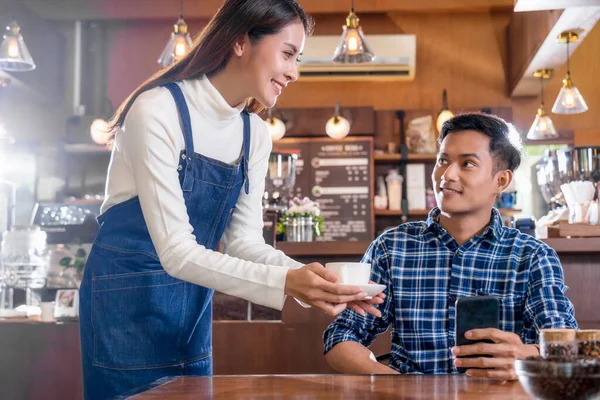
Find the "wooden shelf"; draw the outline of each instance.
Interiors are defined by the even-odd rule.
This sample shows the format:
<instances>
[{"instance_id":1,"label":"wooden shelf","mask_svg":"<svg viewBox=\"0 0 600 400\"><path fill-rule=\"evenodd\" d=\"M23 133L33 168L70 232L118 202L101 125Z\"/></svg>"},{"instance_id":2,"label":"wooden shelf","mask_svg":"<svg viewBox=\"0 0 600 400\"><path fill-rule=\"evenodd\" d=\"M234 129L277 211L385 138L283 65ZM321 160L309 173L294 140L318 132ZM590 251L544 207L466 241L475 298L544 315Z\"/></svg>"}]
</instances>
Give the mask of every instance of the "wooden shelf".
<instances>
[{"instance_id":1,"label":"wooden shelf","mask_svg":"<svg viewBox=\"0 0 600 400\"><path fill-rule=\"evenodd\" d=\"M380 210L376 209L375 211L375 215L378 216L401 216L403 211L399 210ZM424 209L416 209L414 210L409 210L409 215L412 216L427 216L430 210Z\"/></svg>"},{"instance_id":2,"label":"wooden shelf","mask_svg":"<svg viewBox=\"0 0 600 400\"><path fill-rule=\"evenodd\" d=\"M437 154L409 154L407 160L410 162L435 162L437 158ZM387 154L374 154L374 162L384 163L399 162L401 159L401 154Z\"/></svg>"},{"instance_id":3,"label":"wooden shelf","mask_svg":"<svg viewBox=\"0 0 600 400\"><path fill-rule=\"evenodd\" d=\"M348 255L358 255L362 256L365 252L370 244L368 241L353 241L349 242L278 242L275 247L289 256L325 256Z\"/></svg>"}]
</instances>

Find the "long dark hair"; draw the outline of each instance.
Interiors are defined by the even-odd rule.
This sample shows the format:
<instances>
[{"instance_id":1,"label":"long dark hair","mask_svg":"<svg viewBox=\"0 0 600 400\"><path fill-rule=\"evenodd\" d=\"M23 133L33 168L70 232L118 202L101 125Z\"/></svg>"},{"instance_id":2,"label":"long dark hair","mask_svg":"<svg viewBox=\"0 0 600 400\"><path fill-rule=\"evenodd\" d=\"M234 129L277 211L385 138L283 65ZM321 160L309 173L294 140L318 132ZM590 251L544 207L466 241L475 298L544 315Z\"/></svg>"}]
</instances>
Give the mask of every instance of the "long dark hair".
<instances>
[{"instance_id":1,"label":"long dark hair","mask_svg":"<svg viewBox=\"0 0 600 400\"><path fill-rule=\"evenodd\" d=\"M194 45L188 54L179 62L156 73L137 88L117 109L110 123L110 129L114 134L123 124L127 113L135 100L141 93L166 83L199 78L207 74L212 74L224 68L231 57L236 40L241 36L247 34L251 43L255 43L265 36L275 34L289 24L297 20L301 21L307 36L312 34L314 23L312 18L306 14L300 5L294 0L225 0L224 3L195 40ZM246 108L250 112L259 112L265 107L255 99L250 99Z\"/></svg>"}]
</instances>

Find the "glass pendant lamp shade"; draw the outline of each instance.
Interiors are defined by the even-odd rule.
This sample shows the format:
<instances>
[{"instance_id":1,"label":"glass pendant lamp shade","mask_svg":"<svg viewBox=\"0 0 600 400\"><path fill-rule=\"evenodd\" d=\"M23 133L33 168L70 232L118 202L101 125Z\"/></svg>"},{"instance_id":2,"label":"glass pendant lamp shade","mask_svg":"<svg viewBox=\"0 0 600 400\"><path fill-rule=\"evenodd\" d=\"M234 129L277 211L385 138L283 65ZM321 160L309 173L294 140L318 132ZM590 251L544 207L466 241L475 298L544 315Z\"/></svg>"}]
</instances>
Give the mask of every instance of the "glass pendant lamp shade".
<instances>
[{"instance_id":1,"label":"glass pendant lamp shade","mask_svg":"<svg viewBox=\"0 0 600 400\"><path fill-rule=\"evenodd\" d=\"M188 31L187 25L181 15L174 27L174 29L168 42L158 59L158 63L163 67L167 67L179 61L188 53L192 46L192 41Z\"/></svg>"},{"instance_id":2,"label":"glass pendant lamp shade","mask_svg":"<svg viewBox=\"0 0 600 400\"><path fill-rule=\"evenodd\" d=\"M336 105L334 114L327 122L325 127L326 133L328 136L334 139L342 139L348 135L350 131L351 125L349 121L345 118L340 115L340 106L338 101Z\"/></svg>"},{"instance_id":3,"label":"glass pendant lamp shade","mask_svg":"<svg viewBox=\"0 0 600 400\"><path fill-rule=\"evenodd\" d=\"M362 30L359 24L359 19L354 12L353 1L352 3L351 9L346 21L340 40L334 52L333 59L334 62L343 63L362 63L374 61L375 56L365 38Z\"/></svg>"},{"instance_id":4,"label":"glass pendant lamp shade","mask_svg":"<svg viewBox=\"0 0 600 400\"><path fill-rule=\"evenodd\" d=\"M30 71L36 68L35 64L30 54L21 34L19 25L15 22L11 22L7 28L7 30L3 36L3 40L0 46L0 70L20 72L21 71Z\"/></svg>"},{"instance_id":5,"label":"glass pendant lamp shade","mask_svg":"<svg viewBox=\"0 0 600 400\"><path fill-rule=\"evenodd\" d=\"M527 139L534 140L550 139L558 137L558 135L551 119L546 113L542 104L538 110L535 120L532 125L527 134Z\"/></svg>"},{"instance_id":6,"label":"glass pendant lamp shade","mask_svg":"<svg viewBox=\"0 0 600 400\"><path fill-rule=\"evenodd\" d=\"M438 116L436 123L436 127L439 133L440 132L441 132L442 127L445 122L454 117L454 114L450 111L448 107L447 96L447 91L445 88L443 91L443 106L442 110Z\"/></svg>"},{"instance_id":7,"label":"glass pendant lamp shade","mask_svg":"<svg viewBox=\"0 0 600 400\"><path fill-rule=\"evenodd\" d=\"M552 112L556 114L575 114L582 113L588 110L588 107L583 97L573 83L573 82L569 73L563 81L563 85L560 91L552 109Z\"/></svg>"},{"instance_id":8,"label":"glass pendant lamp shade","mask_svg":"<svg viewBox=\"0 0 600 400\"><path fill-rule=\"evenodd\" d=\"M571 77L570 70L570 64L569 43L578 41L578 33L569 31L561 33L558 37L559 43L566 43L567 61L567 73L560 91L552 109L552 112L556 114L575 114L582 113L588 110L588 106L579 91L575 86Z\"/></svg>"},{"instance_id":9,"label":"glass pendant lamp shade","mask_svg":"<svg viewBox=\"0 0 600 400\"><path fill-rule=\"evenodd\" d=\"M286 131L286 127L284 122L280 119L272 116L272 112L270 108L268 111L268 116L266 120L268 130L270 134L272 141L277 141L284 137Z\"/></svg>"},{"instance_id":10,"label":"glass pendant lamp shade","mask_svg":"<svg viewBox=\"0 0 600 400\"><path fill-rule=\"evenodd\" d=\"M551 119L545 112L544 97L544 79L550 79L554 70L550 69L542 69L534 72L533 77L540 78L541 88L541 103L534 121L527 134L527 139L534 140L550 139L558 137L558 135Z\"/></svg>"}]
</instances>

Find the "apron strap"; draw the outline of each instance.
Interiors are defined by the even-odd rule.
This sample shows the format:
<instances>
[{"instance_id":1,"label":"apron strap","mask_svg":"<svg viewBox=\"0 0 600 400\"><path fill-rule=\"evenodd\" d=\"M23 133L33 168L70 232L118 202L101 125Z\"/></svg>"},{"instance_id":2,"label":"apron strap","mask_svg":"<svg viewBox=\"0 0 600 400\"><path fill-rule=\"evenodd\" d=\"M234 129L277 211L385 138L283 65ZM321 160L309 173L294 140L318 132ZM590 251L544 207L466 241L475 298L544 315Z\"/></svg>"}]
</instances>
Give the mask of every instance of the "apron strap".
<instances>
[{"instance_id":1,"label":"apron strap","mask_svg":"<svg viewBox=\"0 0 600 400\"><path fill-rule=\"evenodd\" d=\"M244 187L245 193L249 195L249 188L248 167L249 161L250 139L250 117L247 111L242 111L243 125L243 152L244 150L243 159L243 165Z\"/></svg>"},{"instance_id":2,"label":"apron strap","mask_svg":"<svg viewBox=\"0 0 600 400\"><path fill-rule=\"evenodd\" d=\"M175 101L179 114L182 126L185 144L185 151L187 158L188 169L191 168L191 164L192 158L195 154L194 150L191 123L189 111L185 98L181 89L176 83L172 82L162 85L162 86L168 89L171 93Z\"/></svg>"}]
</instances>

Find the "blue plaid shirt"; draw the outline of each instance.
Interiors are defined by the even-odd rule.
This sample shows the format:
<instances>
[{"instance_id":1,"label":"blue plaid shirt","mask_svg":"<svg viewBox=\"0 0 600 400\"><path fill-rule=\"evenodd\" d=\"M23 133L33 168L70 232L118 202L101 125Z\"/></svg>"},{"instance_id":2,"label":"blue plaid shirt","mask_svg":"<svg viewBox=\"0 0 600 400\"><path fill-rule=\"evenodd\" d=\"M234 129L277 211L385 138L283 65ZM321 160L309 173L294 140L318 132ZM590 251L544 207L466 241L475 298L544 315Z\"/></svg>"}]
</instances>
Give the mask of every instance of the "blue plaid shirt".
<instances>
[{"instance_id":1,"label":"blue plaid shirt","mask_svg":"<svg viewBox=\"0 0 600 400\"><path fill-rule=\"evenodd\" d=\"M515 229L504 227L499 210L493 209L490 224L482 233L460 246L446 230L439 225L440 210L434 207L426 221L406 223L385 232L371 244L362 261L372 264L372 281L387 285L385 302L378 307L383 317L377 318L368 314L364 317L349 309L345 310L326 330L323 336L326 354L334 345L344 341L355 341L367 346L380 334L392 326L392 338L390 367L402 373L417 373L434 374L457 373L450 350L454 346L455 302L460 296L491 295L500 297L500 330L517 333L525 344L537 343L537 330L544 328L577 327L572 304L565 295L568 288L564 284L562 267L555 251L544 243Z\"/></svg>"}]
</instances>

